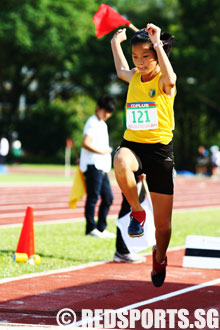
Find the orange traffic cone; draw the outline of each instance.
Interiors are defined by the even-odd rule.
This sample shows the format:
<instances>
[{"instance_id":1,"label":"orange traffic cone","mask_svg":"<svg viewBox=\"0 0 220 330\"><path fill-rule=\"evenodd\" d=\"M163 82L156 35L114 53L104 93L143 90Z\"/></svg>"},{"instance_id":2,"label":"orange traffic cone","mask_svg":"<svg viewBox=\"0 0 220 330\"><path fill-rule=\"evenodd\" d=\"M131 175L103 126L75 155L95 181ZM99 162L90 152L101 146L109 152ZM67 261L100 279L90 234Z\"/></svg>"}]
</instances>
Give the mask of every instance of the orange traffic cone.
<instances>
[{"instance_id":1,"label":"orange traffic cone","mask_svg":"<svg viewBox=\"0 0 220 330\"><path fill-rule=\"evenodd\" d=\"M20 236L16 251L16 253L26 253L30 258L30 256L35 254L34 234L33 219L33 208L29 207L27 207L25 217L23 223L23 225Z\"/></svg>"}]
</instances>

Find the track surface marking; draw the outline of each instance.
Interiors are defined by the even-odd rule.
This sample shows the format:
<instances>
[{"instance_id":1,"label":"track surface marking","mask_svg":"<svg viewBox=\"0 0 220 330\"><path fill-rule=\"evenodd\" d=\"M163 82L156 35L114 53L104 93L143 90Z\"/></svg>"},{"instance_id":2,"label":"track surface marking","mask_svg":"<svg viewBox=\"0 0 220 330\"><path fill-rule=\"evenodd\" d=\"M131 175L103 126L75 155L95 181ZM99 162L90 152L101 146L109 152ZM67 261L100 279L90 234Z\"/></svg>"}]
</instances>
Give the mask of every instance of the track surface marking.
<instances>
[{"instance_id":1,"label":"track surface marking","mask_svg":"<svg viewBox=\"0 0 220 330\"><path fill-rule=\"evenodd\" d=\"M56 325L56 315L59 310L67 307L73 309L76 313L79 322L82 309L117 309L132 305L137 306L143 301L151 302L146 306L152 310L160 308L187 308L190 312L191 319L195 308L219 308L220 304L219 298L220 294L220 287L219 282L220 274L220 270L209 270L182 268L181 265L184 250L168 251L168 263L167 278L165 284L160 288L154 288L150 280L151 262L151 257L147 257L147 263L139 265L108 263L78 270L24 279L0 284L1 297L0 300L0 322L6 322ZM180 290L186 290L186 292L169 299L165 299L167 295ZM204 287L204 283L215 280L218 280L208 287ZM196 294L190 289L195 285L202 285L197 287ZM138 323L136 329L142 329ZM142 310L145 305L137 307ZM156 298L165 295L164 299Z\"/></svg>"},{"instance_id":2,"label":"track surface marking","mask_svg":"<svg viewBox=\"0 0 220 330\"><path fill-rule=\"evenodd\" d=\"M71 190L71 185L45 185L41 186L1 186L0 205L0 225L23 223L26 207L31 206L34 210L34 218L35 222L63 220L64 221L84 219L84 213L85 197L77 204L77 208L73 210L69 208L68 203ZM186 178L177 176L175 180L174 211L192 209L212 207L213 208L220 208L220 181L214 181L209 178ZM122 198L120 190L116 183L112 182L112 187L114 198L113 204L110 209L109 215L116 218L120 208ZM95 212L97 212L98 205Z\"/></svg>"}]
</instances>

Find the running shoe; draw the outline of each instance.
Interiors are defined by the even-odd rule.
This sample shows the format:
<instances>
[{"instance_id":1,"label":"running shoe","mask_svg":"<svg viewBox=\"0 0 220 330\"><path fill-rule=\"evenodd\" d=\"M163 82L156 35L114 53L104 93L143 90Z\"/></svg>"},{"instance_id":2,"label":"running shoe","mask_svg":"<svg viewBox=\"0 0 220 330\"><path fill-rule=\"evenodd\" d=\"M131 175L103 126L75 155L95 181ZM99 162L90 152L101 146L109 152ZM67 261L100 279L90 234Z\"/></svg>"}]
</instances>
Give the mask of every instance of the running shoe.
<instances>
[{"instance_id":1,"label":"running shoe","mask_svg":"<svg viewBox=\"0 0 220 330\"><path fill-rule=\"evenodd\" d=\"M89 236L100 238L105 238L102 232L101 232L97 229L96 228L94 229L86 235Z\"/></svg>"},{"instance_id":2,"label":"running shoe","mask_svg":"<svg viewBox=\"0 0 220 330\"><path fill-rule=\"evenodd\" d=\"M105 229L102 233L102 236L105 238L116 238L116 235L114 233L110 232Z\"/></svg>"},{"instance_id":3,"label":"running shoe","mask_svg":"<svg viewBox=\"0 0 220 330\"><path fill-rule=\"evenodd\" d=\"M159 287L163 285L166 275L167 257L165 259L162 263L158 263L156 260L156 246L153 246L152 254L153 268L152 273L151 271L151 276L152 282L155 287Z\"/></svg>"},{"instance_id":4,"label":"running shoe","mask_svg":"<svg viewBox=\"0 0 220 330\"><path fill-rule=\"evenodd\" d=\"M130 223L128 227L128 234L129 236L134 238L135 237L140 237L144 235L144 231L143 227L145 220L141 221L143 222L141 224L138 220L137 221L134 217L132 213L130 215Z\"/></svg>"},{"instance_id":5,"label":"running shoe","mask_svg":"<svg viewBox=\"0 0 220 330\"><path fill-rule=\"evenodd\" d=\"M137 264L142 263L146 261L146 259L145 257L134 253L122 254L116 251L114 257L113 261L115 262L122 263L130 263Z\"/></svg>"}]
</instances>

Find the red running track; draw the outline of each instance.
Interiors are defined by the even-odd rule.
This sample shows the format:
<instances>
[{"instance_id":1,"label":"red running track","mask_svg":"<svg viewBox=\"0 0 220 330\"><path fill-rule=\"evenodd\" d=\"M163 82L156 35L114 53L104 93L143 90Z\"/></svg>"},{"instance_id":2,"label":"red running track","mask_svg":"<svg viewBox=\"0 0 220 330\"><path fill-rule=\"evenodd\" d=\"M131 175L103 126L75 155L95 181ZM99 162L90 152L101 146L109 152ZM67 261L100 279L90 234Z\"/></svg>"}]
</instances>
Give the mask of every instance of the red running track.
<instances>
[{"instance_id":1,"label":"red running track","mask_svg":"<svg viewBox=\"0 0 220 330\"><path fill-rule=\"evenodd\" d=\"M107 263L90 267L37 276L8 282L0 281L0 323L4 322L8 322L28 324L37 324L56 325L56 315L58 311L64 308L70 308L75 311L77 318L80 322L82 309L116 309L135 304L133 308L140 310L147 309L154 311L160 309L187 309L189 312L189 321L192 325L194 321L194 313L196 309L201 308L206 312L211 308L215 309L220 311L220 270L207 270L187 268L182 268L181 264L183 255L183 250L168 251L168 263L166 283L160 288L154 288L150 280L151 262L151 257L148 255L146 263L136 265L128 264ZM203 284L211 281L217 282L207 286L203 286L197 288L193 287L198 284ZM135 329L140 330L143 328L140 322L136 322ZM180 329L178 326L178 320L176 317L174 329ZM190 291L181 294L176 291L186 289ZM169 329L168 317L167 321L165 329ZM162 295L170 294L171 296L167 298ZM145 301L142 306L138 303ZM151 298L158 301L149 301ZM177 292L176 297L172 294ZM188 327L184 329L189 329L192 327ZM208 329L207 326L202 329Z\"/></svg>"},{"instance_id":2,"label":"red running track","mask_svg":"<svg viewBox=\"0 0 220 330\"><path fill-rule=\"evenodd\" d=\"M33 207L34 211L34 216L35 222L46 221L84 219L84 211L85 197L77 204L77 208L73 210L69 208L68 203L71 189L71 185L42 185L19 186L1 186L0 205L0 225L15 224L23 222L24 217L27 206ZM174 210L213 207L211 208L220 207L220 181L215 181L209 178L189 178L177 176L175 180ZM112 183L112 187L114 196L114 202L110 209L109 215L116 218L119 211L122 198L120 190L116 183Z\"/></svg>"}]
</instances>

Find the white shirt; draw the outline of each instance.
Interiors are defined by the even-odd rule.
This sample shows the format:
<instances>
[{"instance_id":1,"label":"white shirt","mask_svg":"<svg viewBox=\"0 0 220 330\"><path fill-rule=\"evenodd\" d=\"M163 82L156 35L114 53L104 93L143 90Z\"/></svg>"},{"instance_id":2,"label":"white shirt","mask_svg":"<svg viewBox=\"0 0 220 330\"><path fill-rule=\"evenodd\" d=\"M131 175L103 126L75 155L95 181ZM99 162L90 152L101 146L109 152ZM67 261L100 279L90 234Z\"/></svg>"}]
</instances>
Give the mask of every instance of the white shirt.
<instances>
[{"instance_id":1,"label":"white shirt","mask_svg":"<svg viewBox=\"0 0 220 330\"><path fill-rule=\"evenodd\" d=\"M9 143L7 139L3 137L0 141L0 155L3 156L7 156L7 155L9 151Z\"/></svg>"},{"instance_id":2,"label":"white shirt","mask_svg":"<svg viewBox=\"0 0 220 330\"><path fill-rule=\"evenodd\" d=\"M92 140L92 147L98 150L103 151L107 150L109 147L109 142L108 129L106 124L103 120L99 120L97 116L93 114L87 121L84 127L83 136L88 135ZM111 168L111 154L99 154L88 150L82 147L80 157L80 168L82 172L86 171L88 165L94 165L97 169L105 172L109 172Z\"/></svg>"}]
</instances>

